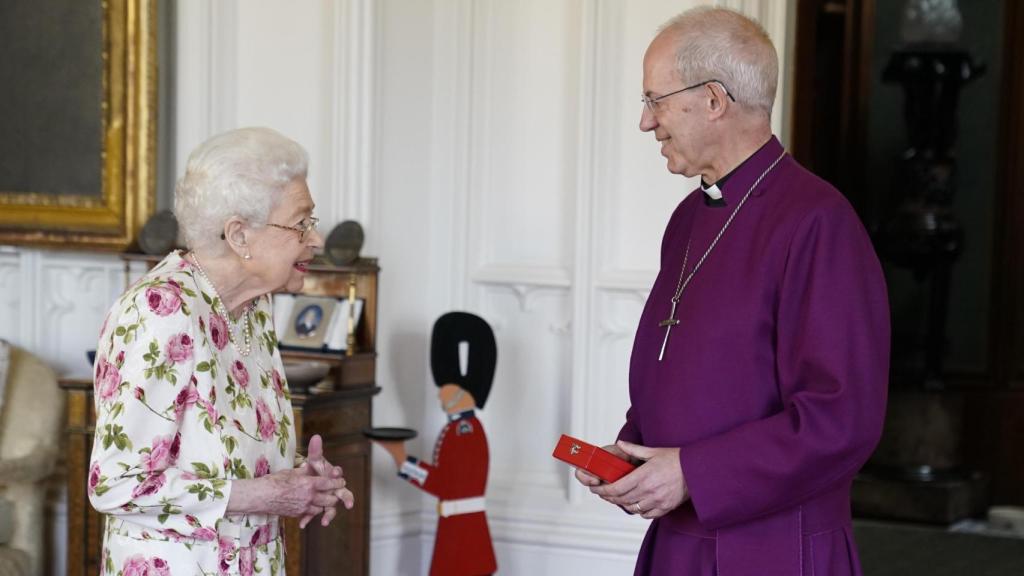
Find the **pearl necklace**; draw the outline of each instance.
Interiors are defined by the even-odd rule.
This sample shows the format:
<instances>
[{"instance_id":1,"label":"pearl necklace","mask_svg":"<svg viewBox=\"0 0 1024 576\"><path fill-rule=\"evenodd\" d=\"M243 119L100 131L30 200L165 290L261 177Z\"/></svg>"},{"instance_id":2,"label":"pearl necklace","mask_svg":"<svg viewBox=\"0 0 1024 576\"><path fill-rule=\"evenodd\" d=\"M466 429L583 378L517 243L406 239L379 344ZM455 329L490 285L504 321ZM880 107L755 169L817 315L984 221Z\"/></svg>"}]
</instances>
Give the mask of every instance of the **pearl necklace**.
<instances>
[{"instance_id":1,"label":"pearl necklace","mask_svg":"<svg viewBox=\"0 0 1024 576\"><path fill-rule=\"evenodd\" d=\"M256 308L256 300L252 300L241 315L241 320L244 343L241 348L237 345L236 328L236 322L232 320L213 282L205 272L199 261L197 254L193 251L191 255L196 268L200 275L209 285L215 297L213 301L214 312L220 312L226 320L229 330L229 340L237 352L244 357L248 357L252 350L252 322L248 315Z\"/></svg>"}]
</instances>

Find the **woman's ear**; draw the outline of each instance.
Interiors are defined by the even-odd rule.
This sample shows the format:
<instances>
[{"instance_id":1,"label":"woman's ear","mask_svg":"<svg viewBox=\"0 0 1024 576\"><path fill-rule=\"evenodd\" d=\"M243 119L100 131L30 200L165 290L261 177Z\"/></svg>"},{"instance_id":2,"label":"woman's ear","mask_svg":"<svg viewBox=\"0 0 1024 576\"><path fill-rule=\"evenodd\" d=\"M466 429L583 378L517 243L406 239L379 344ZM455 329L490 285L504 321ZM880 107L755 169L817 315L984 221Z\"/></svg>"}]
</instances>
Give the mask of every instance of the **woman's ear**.
<instances>
[{"instance_id":1,"label":"woman's ear","mask_svg":"<svg viewBox=\"0 0 1024 576\"><path fill-rule=\"evenodd\" d=\"M242 219L236 216L232 216L225 224L222 236L232 250L241 257L248 259L249 252L249 248L247 235L249 230L247 223Z\"/></svg>"}]
</instances>

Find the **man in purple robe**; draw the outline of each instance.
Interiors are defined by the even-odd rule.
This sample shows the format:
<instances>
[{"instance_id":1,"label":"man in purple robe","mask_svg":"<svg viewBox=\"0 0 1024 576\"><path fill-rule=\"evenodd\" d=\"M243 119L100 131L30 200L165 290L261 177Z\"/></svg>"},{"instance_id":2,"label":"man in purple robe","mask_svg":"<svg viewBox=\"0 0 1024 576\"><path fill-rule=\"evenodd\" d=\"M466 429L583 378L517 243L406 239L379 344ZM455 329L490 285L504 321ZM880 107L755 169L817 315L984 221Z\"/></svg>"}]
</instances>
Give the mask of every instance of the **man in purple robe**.
<instances>
[{"instance_id":1,"label":"man in purple robe","mask_svg":"<svg viewBox=\"0 0 1024 576\"><path fill-rule=\"evenodd\" d=\"M702 177L702 186L679 203L664 233L659 271L638 325L630 365L630 406L617 443L607 449L643 465L617 482L606 484L580 470L576 477L601 498L652 521L637 560L635 574L703 576L846 575L861 573L852 535L849 498L852 479L879 440L885 409L889 345L888 305L882 272L870 241L854 210L837 190L799 165L771 133L770 118L778 76L777 54L762 27L734 11L701 7L676 17L654 38L644 57L642 131L654 132L671 173Z\"/></svg>"}]
</instances>

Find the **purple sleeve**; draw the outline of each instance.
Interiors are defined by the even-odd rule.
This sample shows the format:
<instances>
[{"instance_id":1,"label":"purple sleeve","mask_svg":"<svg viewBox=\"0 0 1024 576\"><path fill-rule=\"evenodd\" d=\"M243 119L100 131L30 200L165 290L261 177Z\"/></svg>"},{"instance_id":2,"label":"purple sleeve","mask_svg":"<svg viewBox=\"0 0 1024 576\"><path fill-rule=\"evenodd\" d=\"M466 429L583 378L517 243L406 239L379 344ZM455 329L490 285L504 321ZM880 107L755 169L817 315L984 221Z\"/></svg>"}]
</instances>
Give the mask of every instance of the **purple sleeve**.
<instances>
[{"instance_id":1,"label":"purple sleeve","mask_svg":"<svg viewBox=\"0 0 1024 576\"><path fill-rule=\"evenodd\" d=\"M627 410L625 423L620 430L616 440L623 440L630 443L642 445L642 437L637 426L636 425L633 420L633 410L632 407Z\"/></svg>"},{"instance_id":2,"label":"purple sleeve","mask_svg":"<svg viewBox=\"0 0 1024 576\"><path fill-rule=\"evenodd\" d=\"M886 399L889 352L889 317L886 291L881 269L867 235L852 209L843 200L811 214L798 226L790 245L780 287L776 318L777 381L782 405L782 411L680 448L680 463L699 518L707 528L716 529L795 506L851 478L871 454L881 434Z\"/></svg>"}]
</instances>

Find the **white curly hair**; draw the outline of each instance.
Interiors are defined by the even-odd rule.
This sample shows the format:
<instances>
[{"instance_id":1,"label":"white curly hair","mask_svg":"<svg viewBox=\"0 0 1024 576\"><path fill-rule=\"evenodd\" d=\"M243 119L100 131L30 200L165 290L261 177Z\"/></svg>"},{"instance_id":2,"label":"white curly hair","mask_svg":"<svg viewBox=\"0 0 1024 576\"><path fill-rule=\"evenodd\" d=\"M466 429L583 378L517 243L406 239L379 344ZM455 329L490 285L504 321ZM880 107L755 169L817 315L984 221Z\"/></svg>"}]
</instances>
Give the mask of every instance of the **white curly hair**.
<instances>
[{"instance_id":1,"label":"white curly hair","mask_svg":"<svg viewBox=\"0 0 1024 576\"><path fill-rule=\"evenodd\" d=\"M228 249L222 238L225 223L233 216L239 216L257 227L265 224L272 209L276 206L283 188L289 183L307 176L308 154L300 144L269 128L252 127L233 130L214 136L202 143L190 154L184 175L177 182L174 201L174 212L178 222L181 241L189 249L201 248L218 256Z\"/></svg>"},{"instance_id":2,"label":"white curly hair","mask_svg":"<svg viewBox=\"0 0 1024 576\"><path fill-rule=\"evenodd\" d=\"M675 35L678 40L676 51L676 66L682 82L689 84L715 79L725 86L741 106L758 111L770 118L776 94L779 64L776 50L768 34L759 23L736 11L718 7L704 6L687 10L665 23L659 31Z\"/></svg>"}]
</instances>

